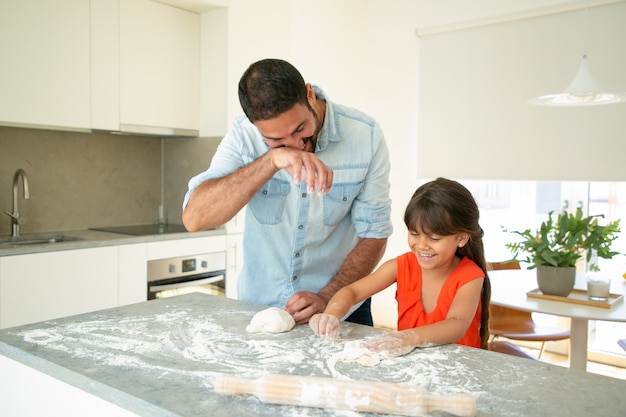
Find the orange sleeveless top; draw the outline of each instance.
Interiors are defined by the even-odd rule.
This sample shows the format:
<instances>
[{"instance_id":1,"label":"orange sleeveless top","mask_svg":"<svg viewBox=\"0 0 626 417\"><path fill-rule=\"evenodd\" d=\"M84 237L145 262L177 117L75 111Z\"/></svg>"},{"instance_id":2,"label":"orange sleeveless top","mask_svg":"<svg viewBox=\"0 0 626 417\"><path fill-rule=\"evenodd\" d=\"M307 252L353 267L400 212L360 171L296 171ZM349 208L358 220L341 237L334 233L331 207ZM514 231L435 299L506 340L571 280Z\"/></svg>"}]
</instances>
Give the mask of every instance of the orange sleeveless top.
<instances>
[{"instance_id":1,"label":"orange sleeveless top","mask_svg":"<svg viewBox=\"0 0 626 417\"><path fill-rule=\"evenodd\" d=\"M422 271L414 254L409 252L397 257L397 286L396 299L398 303L398 330L414 328L438 322L446 319L450 307L458 289L470 281L484 277L485 275L481 268L468 258L464 257L443 284L434 310L429 313L425 313L422 301ZM473 319L464 336L456 342L458 344L481 348L480 328L481 306L480 302Z\"/></svg>"}]
</instances>

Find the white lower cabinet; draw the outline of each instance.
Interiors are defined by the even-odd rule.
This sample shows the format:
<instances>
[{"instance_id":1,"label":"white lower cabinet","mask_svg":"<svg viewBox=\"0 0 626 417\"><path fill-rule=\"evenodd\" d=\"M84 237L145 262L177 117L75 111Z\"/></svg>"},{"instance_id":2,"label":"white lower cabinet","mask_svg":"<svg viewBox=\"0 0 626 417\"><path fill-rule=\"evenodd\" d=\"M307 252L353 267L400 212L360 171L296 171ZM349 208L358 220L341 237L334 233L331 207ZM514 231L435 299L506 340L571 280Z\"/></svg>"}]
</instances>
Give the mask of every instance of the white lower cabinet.
<instances>
[{"instance_id":1,"label":"white lower cabinet","mask_svg":"<svg viewBox=\"0 0 626 417\"><path fill-rule=\"evenodd\" d=\"M236 299L236 278L242 258L241 235L228 236L228 248L226 234L182 239L49 252L0 257L0 329L22 325L125 305L147 301L147 262L152 260L208 253L228 253L227 261L232 260L227 266L227 294ZM233 282L228 284L232 276Z\"/></svg>"},{"instance_id":2,"label":"white lower cabinet","mask_svg":"<svg viewBox=\"0 0 626 417\"><path fill-rule=\"evenodd\" d=\"M227 298L238 299L237 288L237 280L243 266L243 233L227 234L227 256L226 283L225 294Z\"/></svg>"},{"instance_id":3,"label":"white lower cabinet","mask_svg":"<svg viewBox=\"0 0 626 417\"><path fill-rule=\"evenodd\" d=\"M105 247L8 256L0 258L0 328L5 328L118 306L118 250L116 246Z\"/></svg>"},{"instance_id":4,"label":"white lower cabinet","mask_svg":"<svg viewBox=\"0 0 626 417\"><path fill-rule=\"evenodd\" d=\"M4 356L0 355L0 406L0 416L48 416L83 417L87 415L91 417L137 417L138 415L100 397L17 361ZM33 400L33 390L36 386L36 400Z\"/></svg>"},{"instance_id":5,"label":"white lower cabinet","mask_svg":"<svg viewBox=\"0 0 626 417\"><path fill-rule=\"evenodd\" d=\"M123 245L117 247L118 253L118 273L117 277L118 291L118 306L142 302L147 300L147 258L148 248L146 243L140 244Z\"/></svg>"},{"instance_id":6,"label":"white lower cabinet","mask_svg":"<svg viewBox=\"0 0 626 417\"><path fill-rule=\"evenodd\" d=\"M147 261L163 259L208 253L224 252L226 245L226 239L225 235L217 235L213 236L197 237L165 241L153 242L147 243Z\"/></svg>"}]
</instances>

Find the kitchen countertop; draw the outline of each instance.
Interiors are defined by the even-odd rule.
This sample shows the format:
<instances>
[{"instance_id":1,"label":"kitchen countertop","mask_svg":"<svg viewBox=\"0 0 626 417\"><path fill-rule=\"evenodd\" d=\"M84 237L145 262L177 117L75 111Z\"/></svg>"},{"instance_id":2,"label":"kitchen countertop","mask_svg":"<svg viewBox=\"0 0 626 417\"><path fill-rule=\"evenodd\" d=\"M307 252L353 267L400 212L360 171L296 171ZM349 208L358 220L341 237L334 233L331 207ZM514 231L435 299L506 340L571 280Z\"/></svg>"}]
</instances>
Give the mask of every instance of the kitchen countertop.
<instances>
[{"instance_id":1,"label":"kitchen countertop","mask_svg":"<svg viewBox=\"0 0 626 417\"><path fill-rule=\"evenodd\" d=\"M0 244L0 257L27 254L99 247L171 240L192 238L219 235L223 235L226 230L222 227L198 232L189 232L158 234L140 236L136 236L118 233L105 232L97 230L87 229L78 229L48 232L44 232L44 234L62 235L75 239L61 242L53 243L18 245L10 245ZM37 233L22 233L22 235L34 235Z\"/></svg>"},{"instance_id":2,"label":"kitchen countertop","mask_svg":"<svg viewBox=\"0 0 626 417\"><path fill-rule=\"evenodd\" d=\"M373 367L364 367L356 363L340 360L345 342L370 337L382 330L345 322L338 340L329 340L316 337L307 325L297 326L289 332L280 334L246 333L245 328L254 314L265 307L209 295L195 293L176 297L162 299L0 331L0 354L104 399L138 415L149 416L315 416L338 415L349 416L370 415L365 413L265 404L250 396L223 397L213 393L213 383L218 374L232 374L252 378L267 374L285 374L412 384L438 394L470 393L476 396L479 416L622 416L626 406L626 381L587 373L541 362L455 345L418 349L403 357L386 360ZM12 376L0 374L0 380Z\"/></svg>"}]
</instances>

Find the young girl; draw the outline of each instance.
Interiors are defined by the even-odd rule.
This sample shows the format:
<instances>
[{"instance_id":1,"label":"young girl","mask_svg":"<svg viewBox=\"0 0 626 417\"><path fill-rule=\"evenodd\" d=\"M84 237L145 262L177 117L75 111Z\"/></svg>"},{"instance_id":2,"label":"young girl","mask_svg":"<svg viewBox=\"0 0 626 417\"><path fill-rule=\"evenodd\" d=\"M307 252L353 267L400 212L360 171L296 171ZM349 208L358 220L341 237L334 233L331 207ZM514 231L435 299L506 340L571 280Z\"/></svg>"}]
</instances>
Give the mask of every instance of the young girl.
<instances>
[{"instance_id":1,"label":"young girl","mask_svg":"<svg viewBox=\"0 0 626 417\"><path fill-rule=\"evenodd\" d=\"M408 243L411 251L384 263L373 273L341 289L330 299L323 314L315 314L310 321L310 326L318 336L333 338L338 336L340 328L340 319L346 315L350 307L397 282L398 322L398 332L388 332L365 343L365 347L376 352L384 352L389 356L402 356L417 347L454 343L486 349L488 338L488 308L490 300L490 284L487 274L482 238L483 232L479 224L479 210L470 192L458 182L442 178L438 178L418 188L409 202L404 215L404 221L408 229Z\"/></svg>"}]
</instances>

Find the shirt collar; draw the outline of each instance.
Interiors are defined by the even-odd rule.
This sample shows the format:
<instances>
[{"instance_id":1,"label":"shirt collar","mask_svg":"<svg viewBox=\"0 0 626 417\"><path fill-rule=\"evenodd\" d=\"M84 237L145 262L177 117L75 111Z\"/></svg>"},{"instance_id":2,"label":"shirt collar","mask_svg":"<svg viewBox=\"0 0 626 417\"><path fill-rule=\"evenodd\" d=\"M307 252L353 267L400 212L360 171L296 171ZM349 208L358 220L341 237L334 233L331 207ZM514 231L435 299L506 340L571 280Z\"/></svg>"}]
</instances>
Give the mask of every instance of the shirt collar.
<instances>
[{"instance_id":1,"label":"shirt collar","mask_svg":"<svg viewBox=\"0 0 626 417\"><path fill-rule=\"evenodd\" d=\"M342 141L336 121L334 106L329 100L327 95L320 87L313 85L314 93L315 91L316 98L321 99L326 101L326 108L323 126L318 135L317 142L316 151L323 151L327 148L330 141Z\"/></svg>"}]
</instances>

